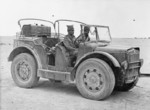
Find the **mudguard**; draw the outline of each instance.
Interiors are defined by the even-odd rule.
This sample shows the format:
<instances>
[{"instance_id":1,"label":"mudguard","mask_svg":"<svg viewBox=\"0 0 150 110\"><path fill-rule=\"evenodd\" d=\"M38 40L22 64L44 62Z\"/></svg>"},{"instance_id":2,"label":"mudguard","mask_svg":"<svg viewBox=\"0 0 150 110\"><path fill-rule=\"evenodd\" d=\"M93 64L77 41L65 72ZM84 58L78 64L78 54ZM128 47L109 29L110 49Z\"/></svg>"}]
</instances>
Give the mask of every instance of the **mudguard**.
<instances>
[{"instance_id":1,"label":"mudguard","mask_svg":"<svg viewBox=\"0 0 150 110\"><path fill-rule=\"evenodd\" d=\"M110 54L105 52L100 51L96 51L94 52L90 52L86 54L85 54L76 62L75 67L75 68L84 60L88 58L94 58L94 57L97 58L97 57L94 56L97 55L95 56L99 55L102 55L106 57L112 62L115 67L120 67L120 65L116 58L114 57Z\"/></svg>"},{"instance_id":2,"label":"mudguard","mask_svg":"<svg viewBox=\"0 0 150 110\"><path fill-rule=\"evenodd\" d=\"M45 51L42 46L38 45L35 45L33 48L32 46L27 44L22 44L24 45L19 45L19 47L14 48L12 52L10 54L8 58L8 61L12 61L18 54L23 53L29 53L34 56L35 59L37 63L38 67L38 69L47 69L48 67L47 68L48 63L47 56Z\"/></svg>"}]
</instances>

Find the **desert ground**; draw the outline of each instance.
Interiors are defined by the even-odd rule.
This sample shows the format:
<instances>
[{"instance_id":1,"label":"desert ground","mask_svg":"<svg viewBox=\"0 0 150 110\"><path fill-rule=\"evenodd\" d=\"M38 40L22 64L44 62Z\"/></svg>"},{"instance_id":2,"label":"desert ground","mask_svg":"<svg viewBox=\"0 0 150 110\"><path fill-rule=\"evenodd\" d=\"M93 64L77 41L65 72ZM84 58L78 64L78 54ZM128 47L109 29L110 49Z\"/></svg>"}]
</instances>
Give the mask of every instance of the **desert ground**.
<instances>
[{"instance_id":1,"label":"desert ground","mask_svg":"<svg viewBox=\"0 0 150 110\"><path fill-rule=\"evenodd\" d=\"M26 89L17 87L13 81L11 75L10 70L11 62L8 62L7 59L9 55L13 48L12 41L12 37L8 38L10 37L4 38L0 37L0 92L0 110L150 110L150 77L141 77L138 82L137 86L128 92L120 92L114 91L110 97L102 101L95 101L83 98L78 91L75 85L74 84L62 83L51 83L50 81L41 78L37 86L37 87L30 89ZM144 59L144 63L141 69L141 73L146 73L150 74L150 39L113 39L112 43L116 44L120 43L122 44L135 46L139 46L141 50L141 54L140 57Z\"/></svg>"}]
</instances>

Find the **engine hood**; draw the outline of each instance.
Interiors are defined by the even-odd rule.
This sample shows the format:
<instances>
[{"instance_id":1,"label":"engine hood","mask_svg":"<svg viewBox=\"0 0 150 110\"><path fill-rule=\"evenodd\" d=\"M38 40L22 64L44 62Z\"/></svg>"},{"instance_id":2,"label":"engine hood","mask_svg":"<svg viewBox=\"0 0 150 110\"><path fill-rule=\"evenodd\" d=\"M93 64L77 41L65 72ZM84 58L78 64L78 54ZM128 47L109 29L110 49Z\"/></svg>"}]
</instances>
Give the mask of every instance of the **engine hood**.
<instances>
[{"instance_id":1,"label":"engine hood","mask_svg":"<svg viewBox=\"0 0 150 110\"><path fill-rule=\"evenodd\" d=\"M140 48L131 46L117 45L109 43L97 42L88 42L83 44L81 43L83 45L80 45L78 54L79 58L85 54L91 52L105 52L111 55L118 60L119 63L121 63L126 60L127 60L127 54L132 51L134 50L131 49L137 49L135 50L139 51L139 49ZM131 51L129 51L130 49Z\"/></svg>"},{"instance_id":2,"label":"engine hood","mask_svg":"<svg viewBox=\"0 0 150 110\"><path fill-rule=\"evenodd\" d=\"M114 53L118 52L121 53L119 52L123 53L130 49L134 49L132 48L136 49L140 50L138 49L140 48L131 46L127 45L129 46L121 45L115 45L110 43L110 44L105 45L101 46L101 45L96 46L94 50L97 51L104 51L113 53L116 52Z\"/></svg>"},{"instance_id":3,"label":"engine hood","mask_svg":"<svg viewBox=\"0 0 150 110\"><path fill-rule=\"evenodd\" d=\"M95 47L95 50L93 47L94 51L99 51L106 52L110 54L114 57L120 62L118 63L124 62L122 61L126 60L126 56L129 50L135 49L139 51L139 48L137 47L130 46L128 45L129 46L120 45L110 44L112 43L106 45L100 46L100 45Z\"/></svg>"}]
</instances>

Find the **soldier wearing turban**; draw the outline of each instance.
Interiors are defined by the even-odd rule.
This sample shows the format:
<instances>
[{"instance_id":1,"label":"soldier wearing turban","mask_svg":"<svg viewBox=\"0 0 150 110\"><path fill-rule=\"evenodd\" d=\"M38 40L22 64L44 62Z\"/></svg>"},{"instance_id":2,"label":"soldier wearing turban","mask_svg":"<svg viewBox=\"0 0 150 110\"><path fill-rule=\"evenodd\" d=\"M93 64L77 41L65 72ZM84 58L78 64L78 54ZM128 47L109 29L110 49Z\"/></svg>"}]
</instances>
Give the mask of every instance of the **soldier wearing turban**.
<instances>
[{"instance_id":1,"label":"soldier wearing turban","mask_svg":"<svg viewBox=\"0 0 150 110\"><path fill-rule=\"evenodd\" d=\"M85 26L84 29L84 34L82 34L82 35L83 40L82 38L83 42L89 41L90 40L89 35L90 28L87 26Z\"/></svg>"},{"instance_id":2,"label":"soldier wearing turban","mask_svg":"<svg viewBox=\"0 0 150 110\"><path fill-rule=\"evenodd\" d=\"M85 42L86 42L90 40L89 35L88 36L90 29L88 26L84 26L84 33L81 33L78 37L76 42L78 46L80 44L78 43Z\"/></svg>"}]
</instances>

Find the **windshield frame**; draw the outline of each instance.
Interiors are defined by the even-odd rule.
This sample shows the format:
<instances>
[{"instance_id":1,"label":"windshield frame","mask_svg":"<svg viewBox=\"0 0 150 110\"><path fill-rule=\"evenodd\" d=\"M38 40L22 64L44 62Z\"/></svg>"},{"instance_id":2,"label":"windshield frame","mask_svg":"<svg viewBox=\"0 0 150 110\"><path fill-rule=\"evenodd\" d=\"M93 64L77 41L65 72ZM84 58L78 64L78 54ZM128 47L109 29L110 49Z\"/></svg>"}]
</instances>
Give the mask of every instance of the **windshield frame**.
<instances>
[{"instance_id":1,"label":"windshield frame","mask_svg":"<svg viewBox=\"0 0 150 110\"><path fill-rule=\"evenodd\" d=\"M56 33L58 36L59 37L60 37L62 33L60 33L60 22L69 22L67 23L71 22L76 23L82 25L87 25L84 23L79 21L73 20L63 19L59 19L54 22L54 26ZM58 27L56 27L56 25L58 22ZM57 29L56 30L56 28L57 28ZM80 33L81 33L81 32L80 31Z\"/></svg>"},{"instance_id":2,"label":"windshield frame","mask_svg":"<svg viewBox=\"0 0 150 110\"><path fill-rule=\"evenodd\" d=\"M113 40L112 39L110 32L109 26L99 25L88 25L86 26L93 27L94 27L96 32L96 38L97 42L102 42L104 40L100 40L100 37L97 29L100 27L101 28L107 28L108 32L108 35L110 39L110 41L105 41L109 43Z\"/></svg>"},{"instance_id":3,"label":"windshield frame","mask_svg":"<svg viewBox=\"0 0 150 110\"><path fill-rule=\"evenodd\" d=\"M73 22L78 23L83 26L86 26L93 27L97 30L98 27L103 28L107 28L109 37L110 39L110 41L105 41L108 42L108 43L112 41L112 38L110 32L109 26L99 25L93 25L87 24L79 21L73 20L63 19L59 19L54 22L54 26L55 30L58 35L58 38L60 33L61 35L60 31L59 26L60 28L59 24L60 26L59 22L64 21L69 22ZM96 32L97 36L96 34L96 42L102 42L100 39L100 35L99 37L98 32ZM58 22L58 32L56 31L57 29L56 30L56 25ZM83 32L82 28L81 30L81 34ZM90 41L89 40L89 42L90 42Z\"/></svg>"}]
</instances>

